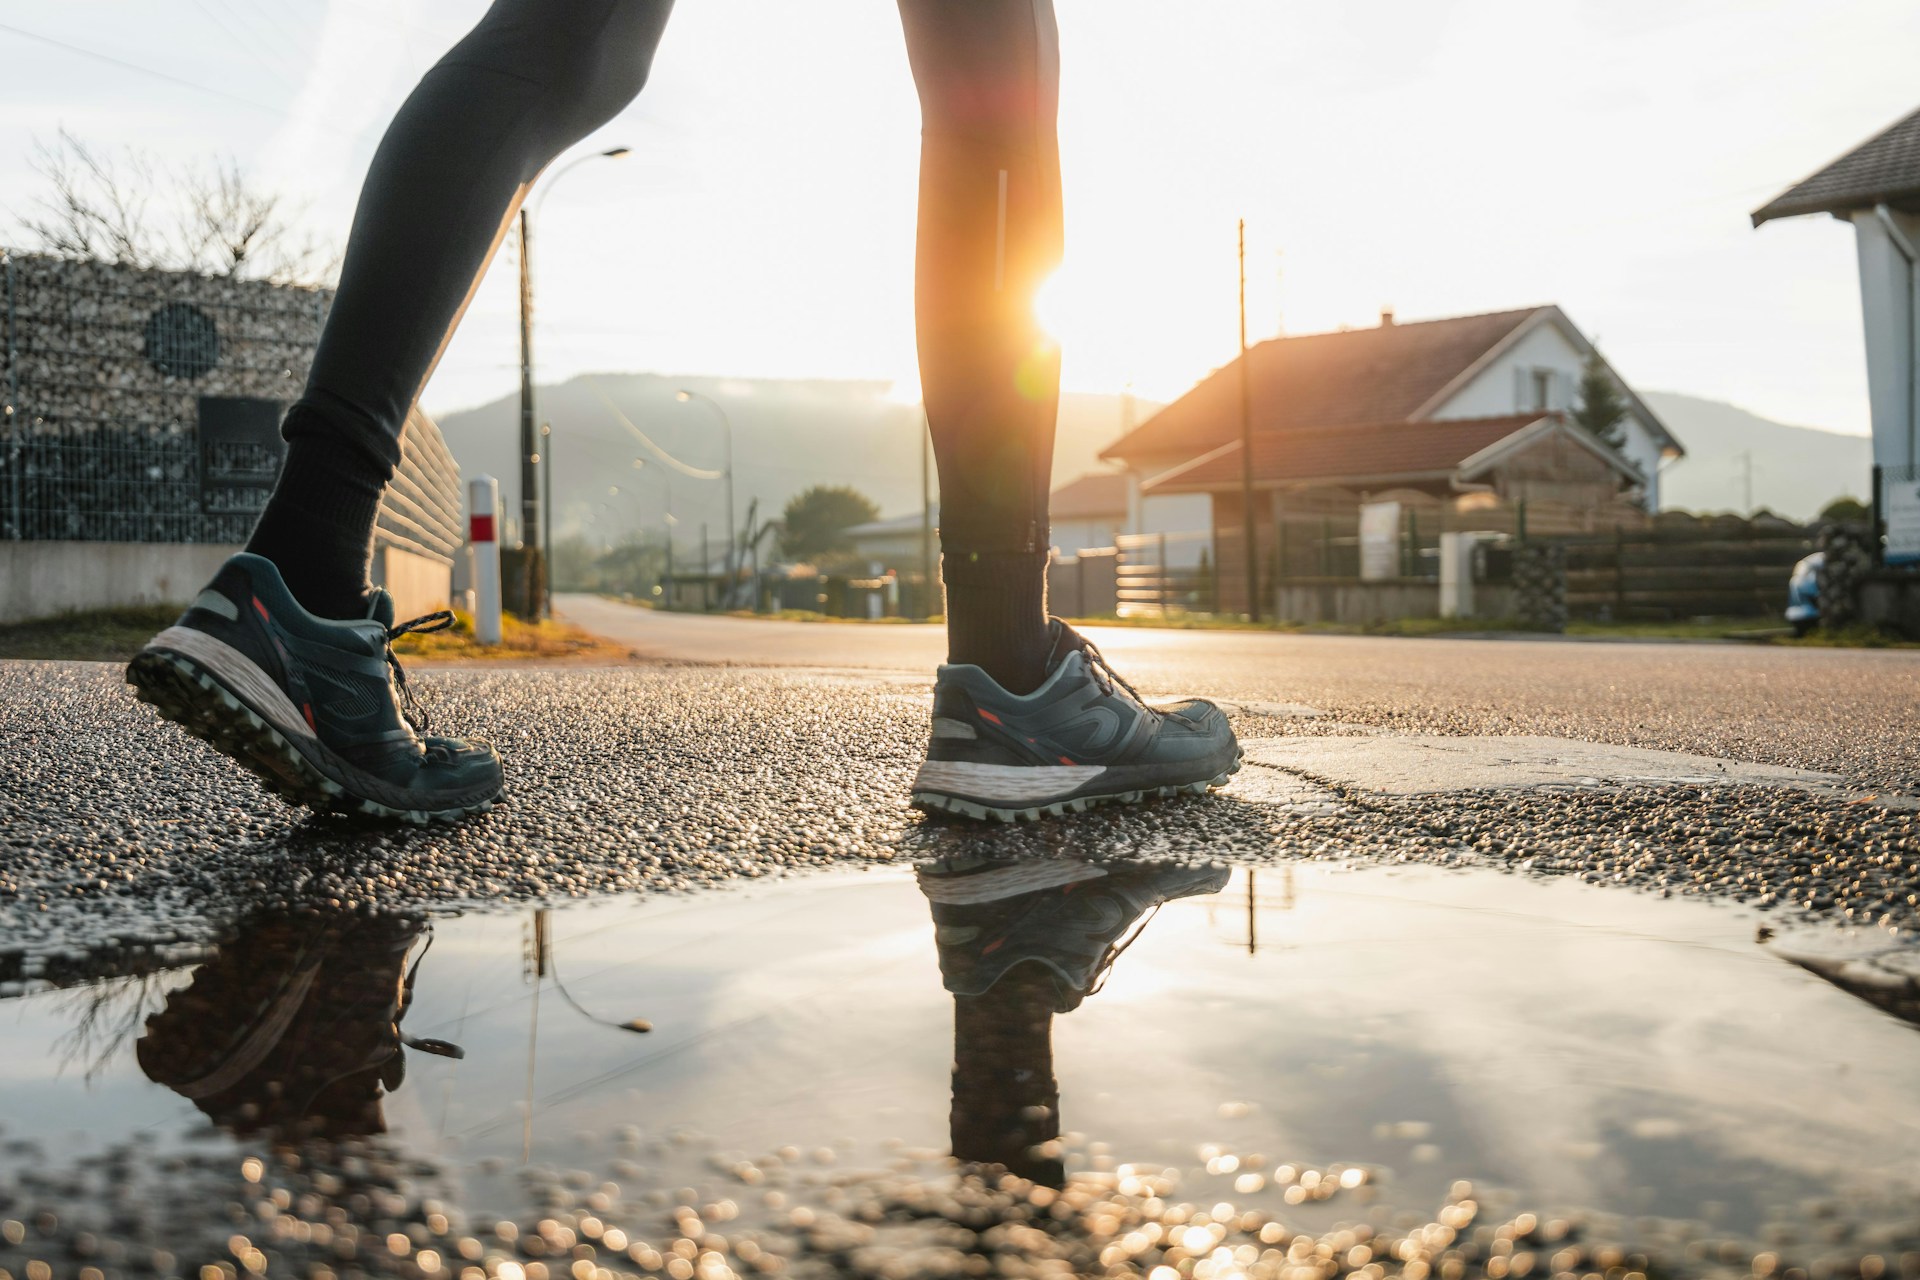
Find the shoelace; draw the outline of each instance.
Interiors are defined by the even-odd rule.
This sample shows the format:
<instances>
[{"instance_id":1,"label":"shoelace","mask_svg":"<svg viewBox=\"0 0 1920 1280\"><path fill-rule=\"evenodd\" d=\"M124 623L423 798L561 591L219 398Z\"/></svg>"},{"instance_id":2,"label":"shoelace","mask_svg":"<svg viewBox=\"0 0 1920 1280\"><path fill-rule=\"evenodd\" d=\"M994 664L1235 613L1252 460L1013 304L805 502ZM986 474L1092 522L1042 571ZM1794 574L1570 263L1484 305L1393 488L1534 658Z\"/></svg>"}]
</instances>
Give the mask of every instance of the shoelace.
<instances>
[{"instance_id":1,"label":"shoelace","mask_svg":"<svg viewBox=\"0 0 1920 1280\"><path fill-rule=\"evenodd\" d=\"M417 701L407 682L405 673L393 649L393 642L409 634L428 634L452 628L456 620L452 611L441 610L387 628L385 658L392 670L400 698L403 717L416 734L424 735L429 731L430 719L427 712Z\"/></svg>"},{"instance_id":2,"label":"shoelace","mask_svg":"<svg viewBox=\"0 0 1920 1280\"><path fill-rule=\"evenodd\" d=\"M1087 655L1089 670L1105 695L1111 696L1116 682L1145 709L1145 700L1108 662L1093 643L1080 636L1083 652Z\"/></svg>"}]
</instances>

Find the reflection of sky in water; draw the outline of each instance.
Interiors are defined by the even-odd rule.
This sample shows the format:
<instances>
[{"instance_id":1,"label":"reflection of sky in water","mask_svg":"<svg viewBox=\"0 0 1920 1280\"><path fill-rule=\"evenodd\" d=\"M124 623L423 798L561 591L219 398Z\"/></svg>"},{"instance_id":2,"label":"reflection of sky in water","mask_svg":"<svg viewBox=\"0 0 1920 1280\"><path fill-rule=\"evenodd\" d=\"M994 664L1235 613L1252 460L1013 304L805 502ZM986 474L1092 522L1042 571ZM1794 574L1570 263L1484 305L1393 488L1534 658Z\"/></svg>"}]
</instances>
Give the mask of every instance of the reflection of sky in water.
<instances>
[{"instance_id":1,"label":"reflection of sky in water","mask_svg":"<svg viewBox=\"0 0 1920 1280\"><path fill-rule=\"evenodd\" d=\"M1753 943L1751 918L1721 908L1483 872L1302 867L1236 872L1222 893L1168 903L1115 966L1104 990L1052 1023L1069 1167L1195 1166L1212 1143L1218 1174L1193 1173L1180 1194L1199 1203L1282 1204L1274 1166L1368 1165L1376 1177L1359 1202L1430 1211L1455 1177L1514 1190L1527 1206L1711 1219L1739 1232L1811 1197L1891 1196L1920 1190L1920 1035ZM475 1207L512 1207L514 1169L530 1136L535 1162L596 1168L619 1155L677 1183L713 1178L711 1155L852 1142L839 1159L873 1168L890 1147L946 1149L954 1004L942 989L927 904L910 877L888 871L760 884L744 891L563 908L552 915L553 957L574 1001L610 1021L645 1017L657 1030L644 1037L596 1024L526 976L530 912L453 919L437 925L404 1030L461 1044L464 1061L408 1053L406 1081L384 1101L387 1122L404 1147L460 1165ZM143 1131L165 1147L208 1128L193 1106L142 1077L128 1037L87 1080L79 1063L51 1072L90 997L71 990L0 1003L3 1136L37 1138L85 1152ZM1345 1198L1286 1211L1310 1223L1356 1213ZM615 1140L630 1125L651 1139L686 1129L701 1137L684 1145ZM187 978L177 972L154 982L147 1010Z\"/></svg>"}]
</instances>

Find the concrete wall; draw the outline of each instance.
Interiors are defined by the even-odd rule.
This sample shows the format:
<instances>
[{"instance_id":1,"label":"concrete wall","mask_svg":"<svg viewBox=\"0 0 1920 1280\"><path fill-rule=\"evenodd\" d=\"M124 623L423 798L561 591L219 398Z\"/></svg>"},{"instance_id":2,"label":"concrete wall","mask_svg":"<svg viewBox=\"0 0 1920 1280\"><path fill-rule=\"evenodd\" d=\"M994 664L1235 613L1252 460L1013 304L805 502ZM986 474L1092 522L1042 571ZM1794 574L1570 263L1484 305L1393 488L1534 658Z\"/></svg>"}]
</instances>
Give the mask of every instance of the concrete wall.
<instances>
[{"instance_id":1,"label":"concrete wall","mask_svg":"<svg viewBox=\"0 0 1920 1280\"><path fill-rule=\"evenodd\" d=\"M391 546L376 548L372 566L373 583L385 588L394 598L397 622L447 608L452 598L452 567L432 558Z\"/></svg>"},{"instance_id":2,"label":"concrete wall","mask_svg":"<svg viewBox=\"0 0 1920 1280\"><path fill-rule=\"evenodd\" d=\"M1342 579L1287 583L1278 589L1275 616L1278 620L1305 623L1329 622L1353 625L1409 618L1438 618L1440 595L1438 583L1424 580L1393 580L1373 583ZM1512 616L1512 588L1503 585L1480 583L1475 584L1473 616L1492 619Z\"/></svg>"},{"instance_id":3,"label":"concrete wall","mask_svg":"<svg viewBox=\"0 0 1920 1280\"><path fill-rule=\"evenodd\" d=\"M0 541L0 624L82 610L146 604L183 604L194 596L238 547L225 545L41 541Z\"/></svg>"},{"instance_id":4,"label":"concrete wall","mask_svg":"<svg viewBox=\"0 0 1920 1280\"><path fill-rule=\"evenodd\" d=\"M209 581L222 563L241 548L230 545L35 541L0 541L0 624L87 610L154 604L186 604ZM394 595L398 618L403 620L446 607L451 597L450 568L426 557L388 546L376 550L372 578Z\"/></svg>"},{"instance_id":5,"label":"concrete wall","mask_svg":"<svg viewBox=\"0 0 1920 1280\"><path fill-rule=\"evenodd\" d=\"M1920 578L1903 575L1889 574L1870 578L1861 585L1860 613L1863 621L1869 624L1894 629L1906 638L1920 640Z\"/></svg>"}]
</instances>

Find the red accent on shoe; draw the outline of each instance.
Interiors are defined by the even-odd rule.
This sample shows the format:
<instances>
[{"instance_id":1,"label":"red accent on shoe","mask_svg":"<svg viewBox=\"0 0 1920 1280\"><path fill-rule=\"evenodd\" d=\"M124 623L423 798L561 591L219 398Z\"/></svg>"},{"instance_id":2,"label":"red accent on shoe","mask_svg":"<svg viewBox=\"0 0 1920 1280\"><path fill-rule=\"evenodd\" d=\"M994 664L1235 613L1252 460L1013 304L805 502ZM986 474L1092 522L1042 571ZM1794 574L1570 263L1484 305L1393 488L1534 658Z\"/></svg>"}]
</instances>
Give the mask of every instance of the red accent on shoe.
<instances>
[{"instance_id":1,"label":"red accent on shoe","mask_svg":"<svg viewBox=\"0 0 1920 1280\"><path fill-rule=\"evenodd\" d=\"M302 709L305 717L310 729L317 735L317 727L315 723L310 703L302 703Z\"/></svg>"},{"instance_id":2,"label":"red accent on shoe","mask_svg":"<svg viewBox=\"0 0 1920 1280\"><path fill-rule=\"evenodd\" d=\"M1077 763L1068 757L1061 755L1058 758L1063 765L1073 766Z\"/></svg>"},{"instance_id":3,"label":"red accent on shoe","mask_svg":"<svg viewBox=\"0 0 1920 1280\"><path fill-rule=\"evenodd\" d=\"M983 957L991 954L1004 945L1007 940L1005 936L992 942L983 948L981 954Z\"/></svg>"},{"instance_id":4,"label":"red accent on shoe","mask_svg":"<svg viewBox=\"0 0 1920 1280\"><path fill-rule=\"evenodd\" d=\"M1004 723L999 717L987 709L977 709L980 716L985 719L997 725Z\"/></svg>"},{"instance_id":5,"label":"red accent on shoe","mask_svg":"<svg viewBox=\"0 0 1920 1280\"><path fill-rule=\"evenodd\" d=\"M250 597L253 607L263 621L270 621L270 617L266 609L257 596Z\"/></svg>"}]
</instances>

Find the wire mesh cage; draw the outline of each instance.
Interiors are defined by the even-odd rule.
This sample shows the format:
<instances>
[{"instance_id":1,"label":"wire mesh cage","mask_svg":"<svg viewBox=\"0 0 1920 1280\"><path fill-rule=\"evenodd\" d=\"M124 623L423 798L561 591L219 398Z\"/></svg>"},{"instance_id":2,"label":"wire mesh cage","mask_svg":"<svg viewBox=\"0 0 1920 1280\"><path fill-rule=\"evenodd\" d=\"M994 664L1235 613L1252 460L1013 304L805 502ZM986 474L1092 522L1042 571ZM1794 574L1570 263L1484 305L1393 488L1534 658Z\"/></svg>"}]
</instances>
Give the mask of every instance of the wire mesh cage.
<instances>
[{"instance_id":1,"label":"wire mesh cage","mask_svg":"<svg viewBox=\"0 0 1920 1280\"><path fill-rule=\"evenodd\" d=\"M242 542L273 484L280 460L279 417L302 385L330 296L318 290L0 251L0 310L4 441L0 448L0 536L10 539L196 543Z\"/></svg>"}]
</instances>

